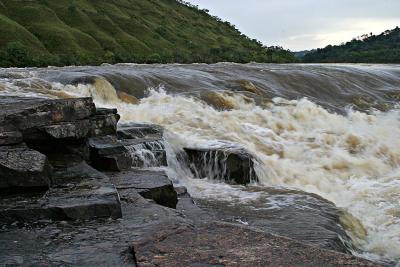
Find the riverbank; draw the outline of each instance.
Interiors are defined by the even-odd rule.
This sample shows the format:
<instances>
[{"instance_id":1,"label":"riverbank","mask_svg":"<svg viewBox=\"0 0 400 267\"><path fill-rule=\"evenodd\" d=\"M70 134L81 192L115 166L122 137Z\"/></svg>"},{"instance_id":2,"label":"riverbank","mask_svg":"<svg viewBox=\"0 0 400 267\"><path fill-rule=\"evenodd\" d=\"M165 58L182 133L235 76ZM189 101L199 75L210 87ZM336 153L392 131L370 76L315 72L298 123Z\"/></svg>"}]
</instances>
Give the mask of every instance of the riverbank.
<instances>
[{"instance_id":1,"label":"riverbank","mask_svg":"<svg viewBox=\"0 0 400 267\"><path fill-rule=\"evenodd\" d=\"M91 98L54 100L14 97L1 97L0 126L0 175L1 179L0 220L2 224L0 231L0 260L7 265L22 265L127 266L167 266L210 265L231 266L276 265L289 266L295 264L333 266L337 265L380 266L375 263L349 255L349 247L337 242L317 242L311 245L299 235L295 240L273 234L273 230L233 219L228 219L227 214L217 216L211 212L213 205L197 205L185 188L175 186L161 167L169 165L163 131L159 126L130 123L116 127L119 117L117 110L96 108ZM235 178L254 168L246 163L249 158L245 153L230 149L229 152L235 162L242 162L241 168L227 164L228 171L222 176L225 180L248 184L250 180L239 181ZM315 197L333 219L325 227L335 231L332 227L338 220L334 205L320 198ZM314 238L327 241L334 237L325 233L317 216L309 221L310 229L320 226ZM289 214L303 219L310 215L307 210L296 209L294 204ZM284 226L292 231L297 227L282 219ZM196 167L196 160L188 157L189 161ZM199 155L205 151L196 150Z\"/></svg>"}]
</instances>

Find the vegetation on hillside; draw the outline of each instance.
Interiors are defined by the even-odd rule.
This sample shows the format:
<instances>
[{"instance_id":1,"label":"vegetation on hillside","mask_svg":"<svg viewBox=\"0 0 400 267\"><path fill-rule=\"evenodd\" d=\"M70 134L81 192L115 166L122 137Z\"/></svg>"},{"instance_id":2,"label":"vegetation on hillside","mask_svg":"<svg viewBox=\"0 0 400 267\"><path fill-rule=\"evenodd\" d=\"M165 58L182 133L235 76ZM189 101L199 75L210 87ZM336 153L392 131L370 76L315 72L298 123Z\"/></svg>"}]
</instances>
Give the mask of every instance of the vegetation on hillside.
<instances>
[{"instance_id":1,"label":"vegetation on hillside","mask_svg":"<svg viewBox=\"0 0 400 267\"><path fill-rule=\"evenodd\" d=\"M279 47L266 47L256 40L247 37L229 23L208 14L208 10L203 10L184 1L169 0L34 0L0 0L0 66L4 67L15 66L19 67L57 65L94 65L104 63L134 62L139 63L169 63L173 62L184 63L201 62L210 63L223 61L242 62L291 62L295 60L293 54Z\"/></svg>"},{"instance_id":2,"label":"vegetation on hillside","mask_svg":"<svg viewBox=\"0 0 400 267\"><path fill-rule=\"evenodd\" d=\"M351 41L341 45L335 46L329 45L323 49L319 49L304 55L303 60L304 62L325 63L400 63L400 28L396 27L395 29L386 31L379 35L366 34L354 39Z\"/></svg>"}]
</instances>

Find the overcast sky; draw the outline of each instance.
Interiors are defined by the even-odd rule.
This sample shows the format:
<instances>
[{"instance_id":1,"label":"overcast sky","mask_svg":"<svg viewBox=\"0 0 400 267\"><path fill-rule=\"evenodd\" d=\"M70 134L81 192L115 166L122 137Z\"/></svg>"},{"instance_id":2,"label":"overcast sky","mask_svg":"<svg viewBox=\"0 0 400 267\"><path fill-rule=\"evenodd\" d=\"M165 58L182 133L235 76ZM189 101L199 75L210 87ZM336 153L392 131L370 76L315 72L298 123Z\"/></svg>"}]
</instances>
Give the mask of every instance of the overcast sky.
<instances>
[{"instance_id":1,"label":"overcast sky","mask_svg":"<svg viewBox=\"0 0 400 267\"><path fill-rule=\"evenodd\" d=\"M203 8L209 9L211 14L215 15L234 24L243 33L262 42L267 45L280 45L293 51L323 47L329 44L339 44L366 33L372 32L377 34L400 25L400 0L186 0Z\"/></svg>"}]
</instances>

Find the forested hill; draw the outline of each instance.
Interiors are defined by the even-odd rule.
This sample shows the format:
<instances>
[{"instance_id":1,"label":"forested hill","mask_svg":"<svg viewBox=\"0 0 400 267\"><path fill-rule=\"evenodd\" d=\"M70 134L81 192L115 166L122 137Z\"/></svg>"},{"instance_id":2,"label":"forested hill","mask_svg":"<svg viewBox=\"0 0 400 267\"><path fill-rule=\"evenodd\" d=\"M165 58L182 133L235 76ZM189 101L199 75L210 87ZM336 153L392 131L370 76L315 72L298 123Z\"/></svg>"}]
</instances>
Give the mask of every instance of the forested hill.
<instances>
[{"instance_id":1,"label":"forested hill","mask_svg":"<svg viewBox=\"0 0 400 267\"><path fill-rule=\"evenodd\" d=\"M362 36L344 44L337 46L332 46L330 45L326 47L307 54L303 58L303 62L324 63L326 62L331 63L388 63L400 63L400 28L396 27L395 29L386 31L379 35L373 35L371 34Z\"/></svg>"},{"instance_id":2,"label":"forested hill","mask_svg":"<svg viewBox=\"0 0 400 267\"><path fill-rule=\"evenodd\" d=\"M183 1L169 0L0 0L0 67L15 66L80 65L125 62L150 63L165 63L178 62L182 63L203 62L209 63L222 61L243 62L255 61L262 62L290 62L295 60L293 54L278 47L265 48L261 43L242 34L232 25L208 14L208 10L202 10Z\"/></svg>"}]
</instances>

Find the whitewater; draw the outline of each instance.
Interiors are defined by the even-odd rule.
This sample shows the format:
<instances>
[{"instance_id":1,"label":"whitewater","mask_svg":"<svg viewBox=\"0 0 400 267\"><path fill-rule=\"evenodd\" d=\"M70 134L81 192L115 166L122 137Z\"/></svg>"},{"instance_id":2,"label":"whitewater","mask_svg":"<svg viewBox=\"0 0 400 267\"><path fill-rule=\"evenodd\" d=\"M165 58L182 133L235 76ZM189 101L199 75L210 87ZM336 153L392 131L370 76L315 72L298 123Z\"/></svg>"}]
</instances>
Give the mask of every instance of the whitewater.
<instances>
[{"instance_id":1,"label":"whitewater","mask_svg":"<svg viewBox=\"0 0 400 267\"><path fill-rule=\"evenodd\" d=\"M185 147L217 147L227 143L234 144L246 149L255 156L256 173L259 179L258 187L282 187L314 193L330 201L351 215L342 218L341 222L355 245L362 250L353 253L372 259L388 259L400 263L400 110L398 103L400 92L400 67L395 65L390 66L370 65L309 65L274 65L256 64L242 65L226 63L212 66L202 65L164 65L151 66L129 65L94 67L80 67L37 69L1 69L0 74L0 94L46 97L53 98L91 96L99 106L117 108L123 122L147 122L165 126L168 146L169 174L175 181L188 187L190 193L197 198L224 198L230 201L246 201L260 197L257 192L249 192L239 187L209 180L197 180L176 159L176 154ZM133 96L137 100L123 101L121 91Z\"/></svg>"}]
</instances>

